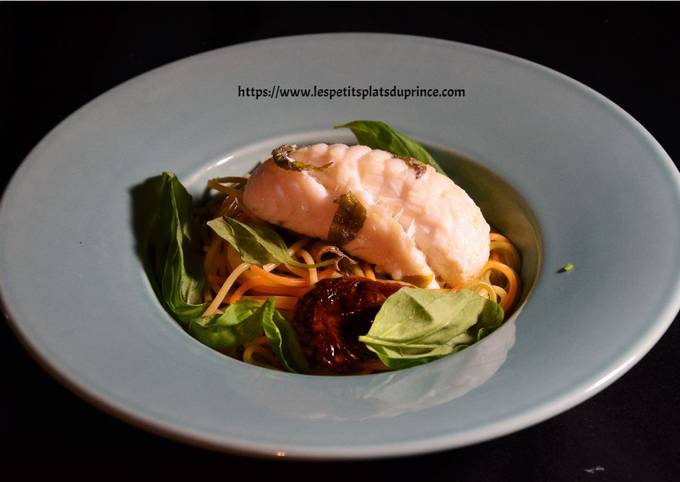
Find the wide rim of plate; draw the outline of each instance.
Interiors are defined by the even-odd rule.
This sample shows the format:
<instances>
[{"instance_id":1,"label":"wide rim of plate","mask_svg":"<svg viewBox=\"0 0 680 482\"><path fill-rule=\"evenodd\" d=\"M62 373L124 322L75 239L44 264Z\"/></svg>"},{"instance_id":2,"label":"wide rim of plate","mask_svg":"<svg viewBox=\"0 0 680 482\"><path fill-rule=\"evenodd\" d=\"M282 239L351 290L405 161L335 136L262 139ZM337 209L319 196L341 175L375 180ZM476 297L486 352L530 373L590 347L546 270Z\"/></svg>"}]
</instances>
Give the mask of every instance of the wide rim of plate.
<instances>
[{"instance_id":1,"label":"wide rim of plate","mask_svg":"<svg viewBox=\"0 0 680 482\"><path fill-rule=\"evenodd\" d=\"M372 458L419 454L465 446L499 437L533 425L565 411L598 393L615 381L643 357L663 335L680 309L680 274L668 290L669 296L655 319L651 320L646 333L607 366L592 374L590 378L578 385L569 387L555 397L514 416L466 431L413 441L364 446L359 444L351 447L324 447L291 444L284 457L288 459L320 460ZM536 71L555 80L576 88L583 95L596 101L631 126L643 137L655 154L649 158L667 173L675 189L676 194L680 193L680 175L669 156L649 132L629 114L613 102L581 82L542 65L516 56L474 45L420 36L372 33L334 33L326 34L298 35L265 39L219 48L177 60L141 74L114 87L81 107L58 124L32 149L12 177L0 199L0 217L6 209L6 200L32 164L40 160L34 155L46 142L68 126L71 121L145 78L154 76L190 59L219 55L226 51L233 51L258 45L301 39L326 39L354 37L392 37L417 43L443 46L473 51L480 55L502 58ZM32 357L52 376L80 397L113 416L154 433L202 447L242 455L277 458L275 447L260 443L248 443L236 438L212 437L200 431L170 425L148 414L106 397L74 378L61 366L40 350L24 332L20 321L14 316L3 292L6 280L0 279L0 305L11 329Z\"/></svg>"}]
</instances>

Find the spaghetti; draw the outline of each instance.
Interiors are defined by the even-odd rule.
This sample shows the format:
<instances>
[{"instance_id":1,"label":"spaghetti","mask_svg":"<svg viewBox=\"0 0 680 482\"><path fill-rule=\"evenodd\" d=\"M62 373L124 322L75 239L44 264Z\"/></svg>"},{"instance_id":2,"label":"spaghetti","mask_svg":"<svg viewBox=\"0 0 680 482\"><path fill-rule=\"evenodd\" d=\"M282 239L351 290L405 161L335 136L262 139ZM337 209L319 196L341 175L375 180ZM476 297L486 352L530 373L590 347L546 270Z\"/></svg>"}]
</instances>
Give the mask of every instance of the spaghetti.
<instances>
[{"instance_id":1,"label":"spaghetti","mask_svg":"<svg viewBox=\"0 0 680 482\"><path fill-rule=\"evenodd\" d=\"M363 261L351 260L338 246L299 235L288 247L288 253L300 262L311 264L334 258L335 263L323 268L301 268L284 264L271 264L260 266L243 262L235 249L215 233L210 231L203 247L205 255L203 266L206 282L203 302L210 303L203 316L221 314L226 307L241 300L252 300L263 303L272 296L275 300L277 308L285 318L291 319L298 300L320 280L348 276L356 276L378 281L394 282L375 266ZM518 251L508 238L493 231L490 235L490 256L477 277L472 282L459 286L445 286L441 287L455 291L467 288L501 305L507 317L517 302L521 287L518 275L521 261ZM250 217L242 201L242 190L247 178L228 177L209 180L208 187L219 193L220 201L213 203L209 214L212 218L221 216L230 217L243 221ZM259 336L235 352L235 356L244 362L281 370L281 363L270 348L266 337ZM357 374L390 370L376 359L362 364Z\"/></svg>"}]
</instances>

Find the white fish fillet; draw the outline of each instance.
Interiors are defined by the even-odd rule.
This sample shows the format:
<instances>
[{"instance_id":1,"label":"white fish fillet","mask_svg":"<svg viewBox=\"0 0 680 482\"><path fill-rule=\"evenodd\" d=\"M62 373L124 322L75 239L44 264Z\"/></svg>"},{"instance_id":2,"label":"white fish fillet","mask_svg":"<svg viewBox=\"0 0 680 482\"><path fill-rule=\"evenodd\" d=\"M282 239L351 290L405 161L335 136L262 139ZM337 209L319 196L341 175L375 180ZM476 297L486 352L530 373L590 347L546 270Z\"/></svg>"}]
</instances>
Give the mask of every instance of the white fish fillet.
<instances>
[{"instance_id":1,"label":"white fish fillet","mask_svg":"<svg viewBox=\"0 0 680 482\"><path fill-rule=\"evenodd\" d=\"M257 168L245 186L244 204L256 217L307 236L326 239L338 206L335 200L350 190L367 210L367 217L356 237L344 245L343 249L351 255L377 265L395 279L436 276L436 280L453 286L468 282L477 275L489 257L489 226L473 200L449 178L438 173L430 166L416 178L416 171L403 160L387 152L362 146L316 144L296 150L289 157L301 162L318 167L333 163L323 169L298 171L283 169L270 159ZM430 286L436 286L434 279Z\"/></svg>"}]
</instances>

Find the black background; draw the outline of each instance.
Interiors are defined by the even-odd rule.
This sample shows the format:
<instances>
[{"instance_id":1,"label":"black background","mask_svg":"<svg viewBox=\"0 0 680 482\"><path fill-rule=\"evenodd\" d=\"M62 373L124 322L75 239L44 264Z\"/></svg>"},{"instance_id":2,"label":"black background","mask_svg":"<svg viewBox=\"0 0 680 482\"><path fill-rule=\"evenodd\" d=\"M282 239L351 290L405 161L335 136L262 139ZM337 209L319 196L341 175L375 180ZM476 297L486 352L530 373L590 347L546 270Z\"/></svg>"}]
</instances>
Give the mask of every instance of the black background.
<instances>
[{"instance_id":1,"label":"black background","mask_svg":"<svg viewBox=\"0 0 680 482\"><path fill-rule=\"evenodd\" d=\"M671 4L560 3L554 4L267 4L0 4L1 108L3 186L30 149L55 125L80 106L119 83L155 67L206 50L250 40L303 33L342 31L396 32L443 38L475 44L527 58L573 77L607 96L641 122L675 159L680 159L677 113L680 102L677 66L680 50L678 19ZM486 481L578 481L582 480L667 481L680 476L680 363L677 356L680 331L677 320L653 350L623 378L588 401L552 419L512 435L470 447L425 456L339 464L286 463L239 458L190 447L146 433L106 415L77 398L42 371L25 352L4 323L0 324L0 367L2 375L0 398L0 462L6 468L11 462L27 472L46 469L56 477L57 466L66 465L71 478L85 474L165 479L179 476L229 478L244 472L255 478L315 478L321 480L361 477L386 480L405 475L425 480Z\"/></svg>"}]
</instances>

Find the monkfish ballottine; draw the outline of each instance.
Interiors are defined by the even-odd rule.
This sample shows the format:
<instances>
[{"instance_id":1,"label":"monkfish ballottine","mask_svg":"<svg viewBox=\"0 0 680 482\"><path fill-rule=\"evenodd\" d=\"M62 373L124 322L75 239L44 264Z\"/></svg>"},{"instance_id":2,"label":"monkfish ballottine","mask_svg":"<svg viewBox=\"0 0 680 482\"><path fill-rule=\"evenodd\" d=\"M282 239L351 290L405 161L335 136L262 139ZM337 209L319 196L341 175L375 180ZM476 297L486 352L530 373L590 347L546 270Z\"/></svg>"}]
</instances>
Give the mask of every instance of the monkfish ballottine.
<instances>
[{"instance_id":1,"label":"monkfish ballottine","mask_svg":"<svg viewBox=\"0 0 680 482\"><path fill-rule=\"evenodd\" d=\"M426 287L437 287L444 284L453 287L467 283L478 274L489 257L489 226L478 207L465 191L447 177L413 158L397 156L388 152L361 145L317 144L299 148L287 144L273 151L272 157L257 168L246 184L243 199L248 210L258 218L306 236L323 239L340 245L348 254L374 264L395 279Z\"/></svg>"}]
</instances>

